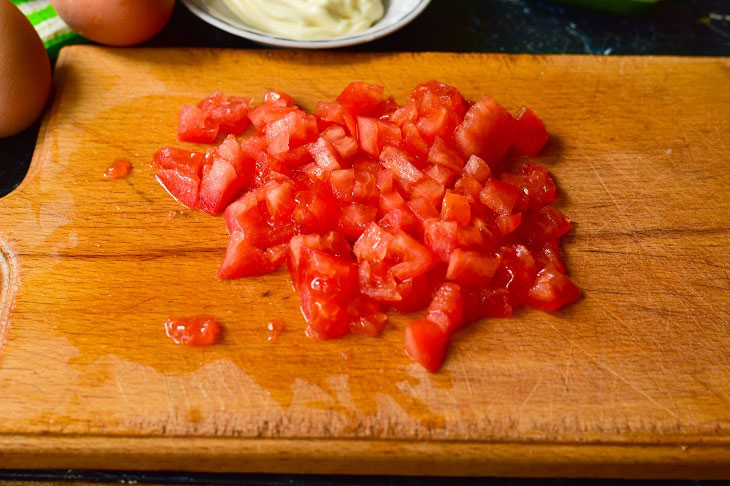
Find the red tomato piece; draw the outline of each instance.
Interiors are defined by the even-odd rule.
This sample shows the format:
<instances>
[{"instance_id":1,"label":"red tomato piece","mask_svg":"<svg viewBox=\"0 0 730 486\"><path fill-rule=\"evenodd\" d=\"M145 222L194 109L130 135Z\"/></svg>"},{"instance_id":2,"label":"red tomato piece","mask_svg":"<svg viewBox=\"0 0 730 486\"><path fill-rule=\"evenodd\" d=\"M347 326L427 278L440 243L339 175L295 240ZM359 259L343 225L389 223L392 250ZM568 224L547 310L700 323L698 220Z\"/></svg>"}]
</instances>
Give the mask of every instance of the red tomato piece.
<instances>
[{"instance_id":1,"label":"red tomato piece","mask_svg":"<svg viewBox=\"0 0 730 486\"><path fill-rule=\"evenodd\" d=\"M554 201L556 197L556 187L549 173L545 167L535 164L527 164L522 169L521 174L506 173L501 176L501 180L517 187L521 190L522 208L534 211L540 209L541 207Z\"/></svg>"},{"instance_id":2,"label":"red tomato piece","mask_svg":"<svg viewBox=\"0 0 730 486\"><path fill-rule=\"evenodd\" d=\"M380 160L384 167L393 171L395 178L405 187L415 184L423 177L423 173L415 167L411 158L406 153L391 145L387 145L380 154Z\"/></svg>"},{"instance_id":3,"label":"red tomato piece","mask_svg":"<svg viewBox=\"0 0 730 486\"><path fill-rule=\"evenodd\" d=\"M440 183L428 176L425 176L415 184L411 186L409 192L412 199L423 198L429 201L431 205L435 208L439 207L444 196L445 189L443 184Z\"/></svg>"},{"instance_id":4,"label":"red tomato piece","mask_svg":"<svg viewBox=\"0 0 730 486\"><path fill-rule=\"evenodd\" d=\"M446 191L441 208L441 219L448 221L454 221L458 224L464 226L468 225L471 220L471 209L468 199L464 196L450 191Z\"/></svg>"},{"instance_id":5,"label":"red tomato piece","mask_svg":"<svg viewBox=\"0 0 730 486\"><path fill-rule=\"evenodd\" d=\"M430 295L430 291L427 278L428 278L428 273L420 276L403 280L397 284L397 291L401 298L399 301L391 303L392 307L402 313L409 313L418 311L424 309L429 303Z\"/></svg>"},{"instance_id":6,"label":"red tomato piece","mask_svg":"<svg viewBox=\"0 0 730 486\"><path fill-rule=\"evenodd\" d=\"M463 323L463 312L462 305L461 287L457 284L449 282L444 282L436 291L425 313L425 319L438 325L447 336L451 335L462 327Z\"/></svg>"},{"instance_id":7,"label":"red tomato piece","mask_svg":"<svg viewBox=\"0 0 730 486\"><path fill-rule=\"evenodd\" d=\"M469 108L464 117L463 122L455 129L454 136L457 147L463 157L468 158L475 154L488 163L495 163L503 157L514 141L516 130L516 121L502 106L498 104L489 96L485 96Z\"/></svg>"},{"instance_id":8,"label":"red tomato piece","mask_svg":"<svg viewBox=\"0 0 730 486\"><path fill-rule=\"evenodd\" d=\"M414 101L410 101L405 105L397 109L393 112L389 118L391 122L397 125L402 127L406 122L415 123L418 118L418 110Z\"/></svg>"},{"instance_id":9,"label":"red tomato piece","mask_svg":"<svg viewBox=\"0 0 730 486\"><path fill-rule=\"evenodd\" d=\"M553 206L549 205L543 207L536 212L527 214L520 230L520 234L529 247L540 247L544 241L557 239L571 230L570 220L563 215L558 209Z\"/></svg>"},{"instance_id":10,"label":"red tomato piece","mask_svg":"<svg viewBox=\"0 0 730 486\"><path fill-rule=\"evenodd\" d=\"M198 178L201 177L202 167L205 162L205 158L204 154L171 147L163 147L154 154L153 160L156 167L164 169L174 169L181 173L192 175Z\"/></svg>"},{"instance_id":11,"label":"red tomato piece","mask_svg":"<svg viewBox=\"0 0 730 486\"><path fill-rule=\"evenodd\" d=\"M221 327L216 318L211 316L197 316L193 317L171 317L166 320L165 325L166 334L177 344L193 346L204 346L211 345L218 341L221 334Z\"/></svg>"},{"instance_id":12,"label":"red tomato piece","mask_svg":"<svg viewBox=\"0 0 730 486\"><path fill-rule=\"evenodd\" d=\"M343 169L331 172L329 177L331 189L333 194L338 200L346 202L353 200L352 194L354 185L355 174L354 169Z\"/></svg>"},{"instance_id":13,"label":"red tomato piece","mask_svg":"<svg viewBox=\"0 0 730 486\"><path fill-rule=\"evenodd\" d=\"M305 233L321 233L332 230L336 227L339 217L339 209L335 199L331 194L328 188L322 184L315 184L309 190L301 191L295 195L296 207L292 215L293 222L299 226L299 231Z\"/></svg>"},{"instance_id":14,"label":"red tomato piece","mask_svg":"<svg viewBox=\"0 0 730 486\"><path fill-rule=\"evenodd\" d=\"M276 156L296 147L314 140L317 136L318 130L315 117L297 109L288 113L279 119L273 120L266 124L264 131L264 135L267 142L269 154Z\"/></svg>"},{"instance_id":15,"label":"red tomato piece","mask_svg":"<svg viewBox=\"0 0 730 486\"><path fill-rule=\"evenodd\" d=\"M282 243L282 244L270 247L265 250L266 257L267 257L274 268L276 268L285 262L289 249L289 243Z\"/></svg>"},{"instance_id":16,"label":"red tomato piece","mask_svg":"<svg viewBox=\"0 0 730 486\"><path fill-rule=\"evenodd\" d=\"M385 302L396 302L402 300L402 295L399 290L398 284L393 274L389 270L387 264L379 261L372 261L364 260L358 264L358 275L359 289L360 293L378 301Z\"/></svg>"},{"instance_id":17,"label":"red tomato piece","mask_svg":"<svg viewBox=\"0 0 730 486\"><path fill-rule=\"evenodd\" d=\"M247 114L252 102L252 98L244 97L230 97L226 98L223 93L219 93L214 94L198 103L198 107L210 115L214 123L218 124L220 133L239 135L243 134L250 122Z\"/></svg>"},{"instance_id":18,"label":"red tomato piece","mask_svg":"<svg viewBox=\"0 0 730 486\"><path fill-rule=\"evenodd\" d=\"M207 166L209 170L204 170L197 203L198 208L212 215L219 215L227 206L241 191L245 186L245 180L238 178L234 168L226 161L217 157L211 166Z\"/></svg>"},{"instance_id":19,"label":"red tomato piece","mask_svg":"<svg viewBox=\"0 0 730 486\"><path fill-rule=\"evenodd\" d=\"M415 239L400 229L393 233L393 239L390 244L388 250L388 255L399 262L391 267L391 271L395 277L401 280L416 277L422 275L432 268L435 262L433 256L428 249L423 246Z\"/></svg>"},{"instance_id":20,"label":"red tomato piece","mask_svg":"<svg viewBox=\"0 0 730 486\"><path fill-rule=\"evenodd\" d=\"M366 261L381 261L386 257L389 246L393 236L375 223L371 223L365 231L361 235L355 243L353 247L353 252L359 262Z\"/></svg>"},{"instance_id":21,"label":"red tomato piece","mask_svg":"<svg viewBox=\"0 0 730 486\"><path fill-rule=\"evenodd\" d=\"M405 347L406 351L411 358L431 372L437 371L441 366L445 360L448 337L437 324L424 320L416 320L410 322L407 327L405 333Z\"/></svg>"},{"instance_id":22,"label":"red tomato piece","mask_svg":"<svg viewBox=\"0 0 730 486\"><path fill-rule=\"evenodd\" d=\"M468 286L478 286L483 287L489 284L496 271L499 266L501 260L499 255L490 255L475 251L467 251L457 248L451 255L446 275L446 279Z\"/></svg>"},{"instance_id":23,"label":"red tomato piece","mask_svg":"<svg viewBox=\"0 0 730 486\"><path fill-rule=\"evenodd\" d=\"M454 192L462 195L471 203L475 203L480 201L480 194L484 188L475 178L469 175L464 175L455 182L454 187Z\"/></svg>"},{"instance_id":24,"label":"red tomato piece","mask_svg":"<svg viewBox=\"0 0 730 486\"><path fill-rule=\"evenodd\" d=\"M403 123L401 127L403 143L403 147L407 152L416 157L426 157L429 153L429 145L423 138L418 130L417 126L412 122L408 121Z\"/></svg>"},{"instance_id":25,"label":"red tomato piece","mask_svg":"<svg viewBox=\"0 0 730 486\"><path fill-rule=\"evenodd\" d=\"M462 119L443 106L421 114L416 124L417 128L423 139L429 143L433 143L436 137L440 137L450 141L455 130Z\"/></svg>"},{"instance_id":26,"label":"red tomato piece","mask_svg":"<svg viewBox=\"0 0 730 486\"><path fill-rule=\"evenodd\" d=\"M374 157L378 157L383 148L388 144L400 145L402 137L400 128L394 124L373 118L363 117L358 116L357 119L358 138L361 150Z\"/></svg>"},{"instance_id":27,"label":"red tomato piece","mask_svg":"<svg viewBox=\"0 0 730 486\"><path fill-rule=\"evenodd\" d=\"M462 119L467 109L467 103L457 89L451 86L433 80L417 85L409 96L415 103L420 113L428 112L435 109L443 107L454 113Z\"/></svg>"},{"instance_id":28,"label":"red tomato piece","mask_svg":"<svg viewBox=\"0 0 730 486\"><path fill-rule=\"evenodd\" d=\"M349 319L349 330L354 333L363 334L373 337L379 336L382 332L387 322L388 317L382 310L381 304L365 296L360 295L351 302L347 308Z\"/></svg>"},{"instance_id":29,"label":"red tomato piece","mask_svg":"<svg viewBox=\"0 0 730 486\"><path fill-rule=\"evenodd\" d=\"M490 286L486 288L468 287L463 287L462 291L464 322L465 324L470 323L482 318L505 318L513 316L513 310L512 299L509 290L502 288L494 288Z\"/></svg>"},{"instance_id":30,"label":"red tomato piece","mask_svg":"<svg viewBox=\"0 0 730 486\"><path fill-rule=\"evenodd\" d=\"M458 228L457 223L450 221L442 221L434 218L425 222L424 239L425 245L437 256L444 262L448 263L451 255L456 248Z\"/></svg>"},{"instance_id":31,"label":"red tomato piece","mask_svg":"<svg viewBox=\"0 0 730 486\"><path fill-rule=\"evenodd\" d=\"M316 164L325 172L332 172L340 169L341 165L336 152L331 143L320 137L317 141L310 145L308 149Z\"/></svg>"},{"instance_id":32,"label":"red tomato piece","mask_svg":"<svg viewBox=\"0 0 730 486\"><path fill-rule=\"evenodd\" d=\"M356 202L352 202L346 204L341 207L339 219L337 226L338 230L352 241L357 240L363 233L367 229L369 225L375 221L377 214L377 208Z\"/></svg>"},{"instance_id":33,"label":"red tomato piece","mask_svg":"<svg viewBox=\"0 0 730 486\"><path fill-rule=\"evenodd\" d=\"M406 203L411 211L421 223L429 219L438 217L439 213L438 209L429 200L424 197L415 197Z\"/></svg>"},{"instance_id":34,"label":"red tomato piece","mask_svg":"<svg viewBox=\"0 0 730 486\"><path fill-rule=\"evenodd\" d=\"M389 193L394 191L394 185L393 187L394 179L394 174L392 170L388 169L381 169L378 173L377 182L377 186L382 194Z\"/></svg>"},{"instance_id":35,"label":"red tomato piece","mask_svg":"<svg viewBox=\"0 0 730 486\"><path fill-rule=\"evenodd\" d=\"M501 215L496 218L496 222L500 229L502 234L506 235L513 232L517 229L521 222L522 218L522 213L515 213L517 214L505 215Z\"/></svg>"},{"instance_id":36,"label":"red tomato piece","mask_svg":"<svg viewBox=\"0 0 730 486\"><path fill-rule=\"evenodd\" d=\"M562 258L560 254L559 241L557 240L547 240L540 249L534 256L536 263L540 269L544 268L549 265L552 265L559 273L565 273L566 269Z\"/></svg>"},{"instance_id":37,"label":"red tomato piece","mask_svg":"<svg viewBox=\"0 0 730 486\"><path fill-rule=\"evenodd\" d=\"M475 155L472 155L468 160L464 168L464 173L472 177L481 184L484 184L491 175L491 170L488 164L482 159Z\"/></svg>"},{"instance_id":38,"label":"red tomato piece","mask_svg":"<svg viewBox=\"0 0 730 486\"><path fill-rule=\"evenodd\" d=\"M267 256L264 251L250 244L243 233L234 233L231 237L225 256L218 272L218 278L223 279L233 279L250 276L262 275L273 271L275 267Z\"/></svg>"},{"instance_id":39,"label":"red tomato piece","mask_svg":"<svg viewBox=\"0 0 730 486\"><path fill-rule=\"evenodd\" d=\"M200 183L200 179L196 176L185 172L180 172L174 169L158 169L155 173L158 181L167 191L174 198L183 205L189 208L193 208L197 206Z\"/></svg>"},{"instance_id":40,"label":"red tomato piece","mask_svg":"<svg viewBox=\"0 0 730 486\"><path fill-rule=\"evenodd\" d=\"M378 85L368 85L363 82L351 82L342 92L337 98L336 102L341 104L349 110L353 115L360 116L370 116L374 113L384 99L385 87Z\"/></svg>"},{"instance_id":41,"label":"red tomato piece","mask_svg":"<svg viewBox=\"0 0 730 486\"><path fill-rule=\"evenodd\" d=\"M505 182L495 179L489 179L486 184L480 195L480 201L486 206L498 214L505 215L510 214L520 196L519 189Z\"/></svg>"},{"instance_id":42,"label":"red tomato piece","mask_svg":"<svg viewBox=\"0 0 730 486\"><path fill-rule=\"evenodd\" d=\"M521 107L516 114L516 136L513 145L515 149L520 155L524 155L530 157L534 157L538 155L548 141L549 136L544 124L531 110L525 107Z\"/></svg>"},{"instance_id":43,"label":"red tomato piece","mask_svg":"<svg viewBox=\"0 0 730 486\"><path fill-rule=\"evenodd\" d=\"M333 125L322 132L321 136L332 144L332 145L343 160L349 160L355 156L359 150L359 146L355 138L347 136L344 129L341 126Z\"/></svg>"},{"instance_id":44,"label":"red tomato piece","mask_svg":"<svg viewBox=\"0 0 730 486\"><path fill-rule=\"evenodd\" d=\"M358 201L365 203L373 203L377 201L380 193L377 186L377 176L373 171L356 168L354 172L353 198Z\"/></svg>"},{"instance_id":45,"label":"red tomato piece","mask_svg":"<svg viewBox=\"0 0 730 486\"><path fill-rule=\"evenodd\" d=\"M268 213L273 220L288 220L295 207L294 195L295 193L295 183L289 182L280 183L272 181L262 188Z\"/></svg>"},{"instance_id":46,"label":"red tomato piece","mask_svg":"<svg viewBox=\"0 0 730 486\"><path fill-rule=\"evenodd\" d=\"M424 173L440 184L445 187L451 187L456 179L457 173L445 166L436 164L428 166L424 171Z\"/></svg>"},{"instance_id":47,"label":"red tomato piece","mask_svg":"<svg viewBox=\"0 0 730 486\"><path fill-rule=\"evenodd\" d=\"M315 112L315 115L325 122L334 123L339 125L347 129L350 136L357 136L357 125L355 117L345 106L340 103L334 102L318 102Z\"/></svg>"},{"instance_id":48,"label":"red tomato piece","mask_svg":"<svg viewBox=\"0 0 730 486\"><path fill-rule=\"evenodd\" d=\"M217 137L219 125L213 121L211 114L205 112L198 107L193 105L183 105L179 114L178 129L178 139L182 141L201 143L213 143Z\"/></svg>"},{"instance_id":49,"label":"red tomato piece","mask_svg":"<svg viewBox=\"0 0 730 486\"><path fill-rule=\"evenodd\" d=\"M552 265L549 265L538 272L537 277L533 285L528 292L526 303L530 306L536 308L551 311L557 310L562 307L575 301L581 296L581 292L569 278L555 269Z\"/></svg>"},{"instance_id":50,"label":"red tomato piece","mask_svg":"<svg viewBox=\"0 0 730 486\"><path fill-rule=\"evenodd\" d=\"M523 303L529 290L533 284L537 273L536 263L529 250L522 245L513 245L512 247L506 248L502 251L502 260L498 269L493 278L493 282L496 287L507 288L516 303Z\"/></svg>"},{"instance_id":51,"label":"red tomato piece","mask_svg":"<svg viewBox=\"0 0 730 486\"><path fill-rule=\"evenodd\" d=\"M455 151L447 146L443 139L437 136L430 148L427 159L429 163L434 164L442 165L451 169L457 172L461 172L464 167L464 162L459 154Z\"/></svg>"}]
</instances>

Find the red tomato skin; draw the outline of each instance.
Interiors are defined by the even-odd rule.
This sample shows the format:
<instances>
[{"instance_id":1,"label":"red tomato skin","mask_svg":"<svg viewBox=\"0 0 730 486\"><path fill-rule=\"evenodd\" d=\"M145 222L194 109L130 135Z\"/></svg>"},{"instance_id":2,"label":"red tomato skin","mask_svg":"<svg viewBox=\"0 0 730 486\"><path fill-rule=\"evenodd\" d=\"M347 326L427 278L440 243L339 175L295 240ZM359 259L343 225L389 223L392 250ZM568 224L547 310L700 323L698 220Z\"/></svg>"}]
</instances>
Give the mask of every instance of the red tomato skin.
<instances>
[{"instance_id":1,"label":"red tomato skin","mask_svg":"<svg viewBox=\"0 0 730 486\"><path fill-rule=\"evenodd\" d=\"M197 204L200 184L200 180L197 176L179 172L174 169L158 169L155 173L158 181L167 191L171 195L179 202L188 208L195 208Z\"/></svg>"},{"instance_id":2,"label":"red tomato skin","mask_svg":"<svg viewBox=\"0 0 730 486\"><path fill-rule=\"evenodd\" d=\"M499 255L489 255L474 251L467 251L457 248L450 256L446 277L449 280L457 282L464 285L484 287L488 285L500 264L501 259Z\"/></svg>"},{"instance_id":3,"label":"red tomato skin","mask_svg":"<svg viewBox=\"0 0 730 486\"><path fill-rule=\"evenodd\" d=\"M424 316L426 320L437 324L448 337L459 330L463 325L463 306L461 292L461 287L457 284L449 282L445 282L436 290Z\"/></svg>"},{"instance_id":4,"label":"red tomato skin","mask_svg":"<svg viewBox=\"0 0 730 486\"><path fill-rule=\"evenodd\" d=\"M189 174L198 178L202 175L202 167L205 162L205 158L204 154L171 147L163 147L154 154L153 159L155 166L162 169L174 169L181 173Z\"/></svg>"},{"instance_id":5,"label":"red tomato skin","mask_svg":"<svg viewBox=\"0 0 730 486\"><path fill-rule=\"evenodd\" d=\"M448 337L437 324L424 320L416 320L410 322L406 328L405 335L405 349L409 356L415 361L431 372L436 372L442 365L445 359Z\"/></svg>"},{"instance_id":6,"label":"red tomato skin","mask_svg":"<svg viewBox=\"0 0 730 486\"><path fill-rule=\"evenodd\" d=\"M376 110L385 99L385 87L378 85L368 85L363 81L349 83L336 99L336 102L341 104L349 110L354 116L367 116L374 115Z\"/></svg>"},{"instance_id":7,"label":"red tomato skin","mask_svg":"<svg viewBox=\"0 0 730 486\"><path fill-rule=\"evenodd\" d=\"M511 296L509 290L502 288L495 288L491 286L486 288L470 287L462 287L464 322L466 324L470 323L482 318L507 318L513 316L513 305Z\"/></svg>"},{"instance_id":8,"label":"red tomato skin","mask_svg":"<svg viewBox=\"0 0 730 486\"><path fill-rule=\"evenodd\" d=\"M489 96L485 96L469 108L464 117L463 122L455 129L454 136L456 145L462 156L467 159L475 154L489 164L496 163L504 156L514 141L516 132L516 121L502 106L498 104Z\"/></svg>"},{"instance_id":9,"label":"red tomato skin","mask_svg":"<svg viewBox=\"0 0 730 486\"><path fill-rule=\"evenodd\" d=\"M566 269L562 258L560 254L559 240L547 240L534 256L537 264L540 269L547 267L545 266L552 265L559 273L565 273Z\"/></svg>"},{"instance_id":10,"label":"red tomato skin","mask_svg":"<svg viewBox=\"0 0 730 486\"><path fill-rule=\"evenodd\" d=\"M231 236L226 253L220 267L217 275L219 279L235 279L244 277L261 275L272 272L275 267L267 256L264 251L250 244L242 233L236 233Z\"/></svg>"},{"instance_id":11,"label":"red tomato skin","mask_svg":"<svg viewBox=\"0 0 730 486\"><path fill-rule=\"evenodd\" d=\"M216 318L212 316L197 316L193 317L171 317L166 320L165 325L166 334L177 344L193 346L206 346L211 345L217 342L221 334L221 327Z\"/></svg>"},{"instance_id":12,"label":"red tomato skin","mask_svg":"<svg viewBox=\"0 0 730 486\"><path fill-rule=\"evenodd\" d=\"M515 117L517 122L516 127L516 136L513 145L518 154L530 157L535 157L540 153L548 141L549 136L544 124L529 108L521 107Z\"/></svg>"},{"instance_id":13,"label":"red tomato skin","mask_svg":"<svg viewBox=\"0 0 730 486\"><path fill-rule=\"evenodd\" d=\"M550 311L555 311L577 300L581 297L581 292L569 278L564 274L559 272L552 265L548 265L537 273L537 277L527 296L526 304L534 308Z\"/></svg>"},{"instance_id":14,"label":"red tomato skin","mask_svg":"<svg viewBox=\"0 0 730 486\"><path fill-rule=\"evenodd\" d=\"M501 215L497 217L496 221L503 235L507 235L515 231L519 226L521 222L522 218L522 213L515 213L517 214L505 215Z\"/></svg>"}]
</instances>

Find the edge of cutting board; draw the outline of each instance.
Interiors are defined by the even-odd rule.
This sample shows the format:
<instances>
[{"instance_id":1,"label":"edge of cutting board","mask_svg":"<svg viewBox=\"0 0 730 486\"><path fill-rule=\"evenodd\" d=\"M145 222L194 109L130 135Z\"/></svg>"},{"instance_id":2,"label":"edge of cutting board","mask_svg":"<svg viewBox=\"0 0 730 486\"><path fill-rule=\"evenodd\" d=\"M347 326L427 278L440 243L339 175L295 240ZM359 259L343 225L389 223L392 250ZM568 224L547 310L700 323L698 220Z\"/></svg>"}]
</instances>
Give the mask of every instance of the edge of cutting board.
<instances>
[{"instance_id":1,"label":"edge of cutting board","mask_svg":"<svg viewBox=\"0 0 730 486\"><path fill-rule=\"evenodd\" d=\"M82 436L73 437L51 436L0 436L0 464L7 469L33 468L167 471L320 474L483 476L630 478L675 479L727 479L730 459L730 446L726 444L706 444L689 446L660 444L466 443L423 441L349 440L198 438L151 437L147 438Z\"/></svg>"}]
</instances>

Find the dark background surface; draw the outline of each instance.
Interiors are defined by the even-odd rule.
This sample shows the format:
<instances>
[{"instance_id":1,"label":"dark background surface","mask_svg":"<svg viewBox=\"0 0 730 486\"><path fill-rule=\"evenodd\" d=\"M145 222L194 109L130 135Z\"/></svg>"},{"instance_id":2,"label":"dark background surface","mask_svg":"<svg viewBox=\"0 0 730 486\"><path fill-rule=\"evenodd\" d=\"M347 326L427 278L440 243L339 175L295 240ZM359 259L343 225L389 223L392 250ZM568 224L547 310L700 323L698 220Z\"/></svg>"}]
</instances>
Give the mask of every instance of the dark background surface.
<instances>
[{"instance_id":1,"label":"dark background surface","mask_svg":"<svg viewBox=\"0 0 730 486\"><path fill-rule=\"evenodd\" d=\"M431 51L557 54L730 56L730 0L664 0L649 13L638 16L621 16L561 5L549 0L433 0L431 6L407 27L389 37L364 45L347 48L357 51ZM373 477L327 477L280 475L209 475L174 473L146 473L59 471L0 471L0 481L19 480L121 483L188 484L321 485L325 484L382 485L449 484L492 484L518 486L533 484L535 480L515 479L472 479ZM226 33L204 23L179 4L165 30L145 45L158 47L181 46L258 48L262 46ZM25 176L35 144L38 128L37 124L19 135L0 140L0 197L15 188ZM542 484L571 486L580 484L613 485L619 481L608 480L584 481L579 480L545 479ZM656 483L670 485L717 484L712 482L670 481ZM625 482L621 484L640 484L640 482Z\"/></svg>"}]
</instances>

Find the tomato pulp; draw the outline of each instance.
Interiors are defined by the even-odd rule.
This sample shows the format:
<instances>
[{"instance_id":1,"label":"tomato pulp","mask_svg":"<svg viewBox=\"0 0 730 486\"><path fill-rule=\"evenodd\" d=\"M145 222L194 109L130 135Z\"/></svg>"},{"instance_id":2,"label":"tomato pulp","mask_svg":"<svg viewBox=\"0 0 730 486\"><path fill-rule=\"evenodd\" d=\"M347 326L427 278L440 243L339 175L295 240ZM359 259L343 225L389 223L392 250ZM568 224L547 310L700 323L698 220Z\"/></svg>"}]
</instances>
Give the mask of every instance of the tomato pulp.
<instances>
[{"instance_id":1,"label":"tomato pulp","mask_svg":"<svg viewBox=\"0 0 730 486\"><path fill-rule=\"evenodd\" d=\"M410 322L405 331L405 348L410 357L432 372L441 368L451 336L469 323L485 317L509 317L521 306L554 311L580 298L580 291L567 275L560 253L560 238L571 229L570 220L555 207L556 187L547 169L529 160L519 169L506 168L505 154L512 152L521 158L537 156L550 138L544 124L531 110L523 107L513 115L488 95L470 103L455 88L432 80L416 86L402 107L381 86L351 82L335 100L318 102L314 115L305 112L284 92L267 92L262 103L255 107L251 98L227 97L218 92L195 105L182 106L178 130L180 140L218 145L195 152L165 146L154 155L157 180L182 204L215 215L222 215L231 238L217 276L226 280L269 273L285 263L300 299L308 335L322 339L338 338L350 332L378 336L387 324L387 312L393 309L403 312L425 311L423 319ZM197 321L175 321L168 330L179 343L208 344L217 338L217 322L200 328ZM257 133L247 138L237 139L251 123ZM278 322L271 321L272 338L279 330Z\"/></svg>"}]
</instances>

